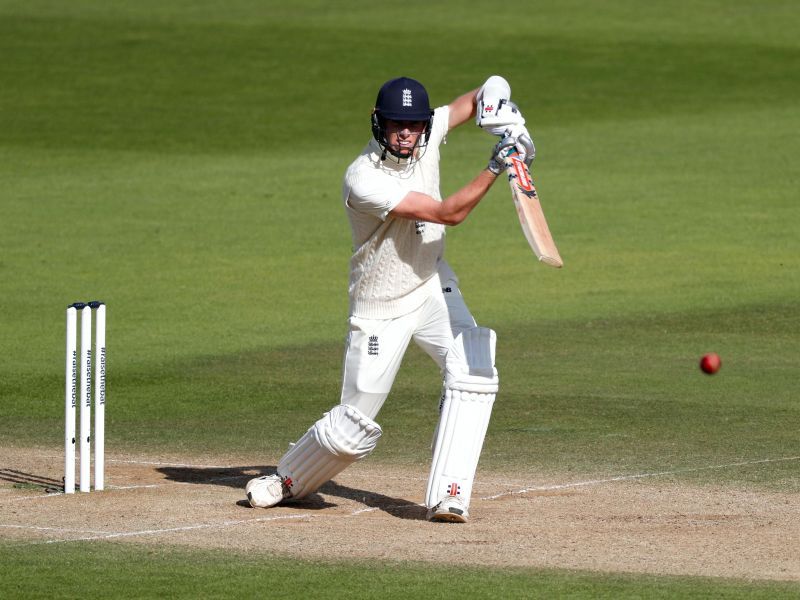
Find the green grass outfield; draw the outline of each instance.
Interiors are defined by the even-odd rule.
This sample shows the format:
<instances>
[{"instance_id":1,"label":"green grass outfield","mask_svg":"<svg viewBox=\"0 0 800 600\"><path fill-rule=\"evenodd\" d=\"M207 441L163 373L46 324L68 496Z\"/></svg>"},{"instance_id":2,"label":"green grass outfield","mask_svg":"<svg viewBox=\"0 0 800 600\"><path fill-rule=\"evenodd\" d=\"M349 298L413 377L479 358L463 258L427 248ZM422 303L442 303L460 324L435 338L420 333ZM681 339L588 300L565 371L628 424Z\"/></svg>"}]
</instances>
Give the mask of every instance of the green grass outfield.
<instances>
[{"instance_id":1,"label":"green grass outfield","mask_svg":"<svg viewBox=\"0 0 800 600\"><path fill-rule=\"evenodd\" d=\"M486 443L482 468L536 473L609 475L671 470L687 481L800 492L799 462L800 455L798 381L800 326L800 256L797 158L800 154L800 55L794 1L512 2L498 7L452 1L391 4L364 2L120 2L0 0L0 324L3 352L0 382L0 445L61 447L63 431L64 307L75 300L99 298L108 302L109 384L107 450L223 453L248 447L254 456L274 458L323 411L338 401L350 239L339 197L342 172L367 141L369 112L379 83L403 73L425 81L434 104L444 104L496 72L508 77L538 147L533 174L566 266L561 272L536 264L522 236L505 184L497 185L467 221L448 233L448 258L461 277L463 291L479 323L497 329L501 388ZM379 420L387 433L370 461L409 464L426 460L438 393L438 374L429 359L413 348ZM504 580L508 597L529 595L531 586L566 595L748 596L755 590L736 583L516 571L473 578L477 597ZM196 563L226 580L225 592L251 593L265 576L254 559L169 552L176 581L201 582ZM452 193L484 167L493 140L472 126L455 131L443 151L442 192ZM390 566L381 571L384 594L417 586L422 578L472 578L461 570L416 566L403 572ZM107 546L112 560L131 562L101 594L127 589L161 554ZM299 571L335 593L346 585L317 563L298 568L278 560L274 576L288 585ZM48 553L54 565L95 562L96 545ZM0 547L21 579L39 550ZM724 367L714 378L701 375L696 363L706 351L720 352ZM51 570L54 585L78 585L79 570ZM0 591L25 592L4 574ZM754 464L725 470L707 467L744 462Z\"/></svg>"},{"instance_id":2,"label":"green grass outfield","mask_svg":"<svg viewBox=\"0 0 800 600\"><path fill-rule=\"evenodd\" d=\"M5 571L0 588L6 598L34 597L66 600L77 597L154 598L320 598L350 600L354 598L422 598L434 600L452 598L454 594L462 598L675 598L780 599L797 597L797 587L784 583L749 582L712 579L615 575L514 569L500 570L484 568L454 569L450 567L400 563L311 562L300 564L285 558L238 555L227 552L187 551L169 547L150 549L111 543L103 545L82 545L16 548L13 553L0 551Z\"/></svg>"}]
</instances>

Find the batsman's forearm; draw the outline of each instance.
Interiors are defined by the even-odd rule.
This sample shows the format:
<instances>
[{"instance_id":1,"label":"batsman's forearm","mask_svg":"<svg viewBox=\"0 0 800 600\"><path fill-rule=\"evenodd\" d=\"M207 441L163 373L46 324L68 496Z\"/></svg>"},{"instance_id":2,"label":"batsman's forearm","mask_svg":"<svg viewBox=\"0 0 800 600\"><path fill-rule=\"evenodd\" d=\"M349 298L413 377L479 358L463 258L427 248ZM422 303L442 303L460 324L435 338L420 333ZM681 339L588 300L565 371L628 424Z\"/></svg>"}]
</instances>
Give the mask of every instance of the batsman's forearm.
<instances>
[{"instance_id":1,"label":"batsman's forearm","mask_svg":"<svg viewBox=\"0 0 800 600\"><path fill-rule=\"evenodd\" d=\"M451 130L467 122L475 117L477 101L476 97L479 88L477 88L457 98L450 104L448 127Z\"/></svg>"},{"instance_id":2,"label":"batsman's forearm","mask_svg":"<svg viewBox=\"0 0 800 600\"><path fill-rule=\"evenodd\" d=\"M441 204L441 222L447 225L456 225L462 222L477 205L495 182L498 176L485 169L469 183L453 194L444 199Z\"/></svg>"}]
</instances>

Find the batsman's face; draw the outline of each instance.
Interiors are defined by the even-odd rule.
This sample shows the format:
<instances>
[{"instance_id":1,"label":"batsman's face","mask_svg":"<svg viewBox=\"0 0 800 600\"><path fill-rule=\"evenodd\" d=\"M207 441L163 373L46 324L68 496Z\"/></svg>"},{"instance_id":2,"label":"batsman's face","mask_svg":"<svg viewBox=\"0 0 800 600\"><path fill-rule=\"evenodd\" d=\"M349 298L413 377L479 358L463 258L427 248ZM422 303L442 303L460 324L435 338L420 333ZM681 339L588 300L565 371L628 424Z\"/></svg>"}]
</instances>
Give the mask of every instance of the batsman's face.
<instances>
[{"instance_id":1,"label":"batsman's face","mask_svg":"<svg viewBox=\"0 0 800 600\"><path fill-rule=\"evenodd\" d=\"M426 125L426 121L402 121L386 120L386 138L389 145L392 149L406 156L411 156L417 146L420 136L424 133Z\"/></svg>"}]
</instances>

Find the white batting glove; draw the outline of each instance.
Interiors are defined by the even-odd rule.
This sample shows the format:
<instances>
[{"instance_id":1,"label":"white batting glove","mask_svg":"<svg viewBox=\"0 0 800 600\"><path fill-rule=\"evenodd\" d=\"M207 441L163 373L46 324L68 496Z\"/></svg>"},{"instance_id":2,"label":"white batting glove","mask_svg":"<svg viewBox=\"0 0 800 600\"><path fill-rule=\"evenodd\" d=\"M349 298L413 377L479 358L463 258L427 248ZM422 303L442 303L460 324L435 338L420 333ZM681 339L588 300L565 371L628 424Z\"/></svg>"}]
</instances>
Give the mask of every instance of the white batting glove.
<instances>
[{"instance_id":1,"label":"white batting glove","mask_svg":"<svg viewBox=\"0 0 800 600\"><path fill-rule=\"evenodd\" d=\"M491 172L495 175L498 176L506 169L507 165L505 160L509 153L513 151L517 142L515 138L508 136L501 139L494 147L487 168Z\"/></svg>"},{"instance_id":2,"label":"white batting glove","mask_svg":"<svg viewBox=\"0 0 800 600\"><path fill-rule=\"evenodd\" d=\"M515 127L524 126L525 120L518 108L514 103L509 100L501 100L499 104L491 113L485 109L482 117L479 122L480 127L492 135L505 136L509 130Z\"/></svg>"},{"instance_id":3,"label":"white batting glove","mask_svg":"<svg viewBox=\"0 0 800 600\"><path fill-rule=\"evenodd\" d=\"M511 91L509 83L501 76L494 75L488 78L476 95L477 106L476 115L476 124L483 128L484 119L491 119L496 118L497 114L501 107L510 100Z\"/></svg>"},{"instance_id":4,"label":"white batting glove","mask_svg":"<svg viewBox=\"0 0 800 600\"><path fill-rule=\"evenodd\" d=\"M524 125L520 125L509 128L507 135L517 140L515 146L521 161L522 160L529 168L536 155L536 150L532 139L527 129Z\"/></svg>"},{"instance_id":5,"label":"white batting glove","mask_svg":"<svg viewBox=\"0 0 800 600\"><path fill-rule=\"evenodd\" d=\"M511 91L509 83L501 76L494 75L488 78L476 95L477 102L476 119L476 124L489 133L503 138L495 150L501 146L507 149L510 138L514 140L514 146L520 159L530 166L536 154L535 146L525 124L525 119L516 104L510 101Z\"/></svg>"}]
</instances>

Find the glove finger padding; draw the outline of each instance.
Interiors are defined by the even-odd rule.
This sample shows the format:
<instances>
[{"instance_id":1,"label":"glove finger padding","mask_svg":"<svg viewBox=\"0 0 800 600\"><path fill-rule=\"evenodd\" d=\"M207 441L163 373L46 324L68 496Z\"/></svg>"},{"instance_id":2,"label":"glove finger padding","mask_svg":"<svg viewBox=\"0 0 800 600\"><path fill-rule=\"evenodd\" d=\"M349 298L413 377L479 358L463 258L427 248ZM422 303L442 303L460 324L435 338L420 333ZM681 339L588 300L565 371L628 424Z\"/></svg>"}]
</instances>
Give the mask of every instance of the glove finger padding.
<instances>
[{"instance_id":1,"label":"glove finger padding","mask_svg":"<svg viewBox=\"0 0 800 600\"><path fill-rule=\"evenodd\" d=\"M491 172L496 175L498 175L504 171L507 165L505 158L514 150L517 144L517 140L510 136L506 136L499 141L494 147L487 168Z\"/></svg>"},{"instance_id":2,"label":"glove finger padding","mask_svg":"<svg viewBox=\"0 0 800 600\"><path fill-rule=\"evenodd\" d=\"M529 168L536 155L536 151L534 143L527 130L528 129L523 126L512 128L508 136L515 139L516 141L515 147L521 160L522 160Z\"/></svg>"}]
</instances>

